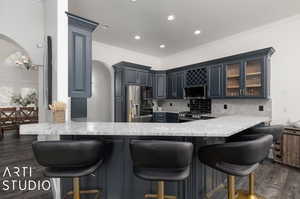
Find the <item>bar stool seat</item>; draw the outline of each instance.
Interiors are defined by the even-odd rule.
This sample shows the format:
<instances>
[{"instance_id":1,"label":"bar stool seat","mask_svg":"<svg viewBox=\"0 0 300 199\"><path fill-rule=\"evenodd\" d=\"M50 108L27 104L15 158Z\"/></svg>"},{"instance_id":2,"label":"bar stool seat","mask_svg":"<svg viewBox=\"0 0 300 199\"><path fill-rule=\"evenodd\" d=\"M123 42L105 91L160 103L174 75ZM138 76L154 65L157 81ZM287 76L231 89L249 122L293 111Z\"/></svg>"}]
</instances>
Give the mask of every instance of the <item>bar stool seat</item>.
<instances>
[{"instance_id":1,"label":"bar stool seat","mask_svg":"<svg viewBox=\"0 0 300 199\"><path fill-rule=\"evenodd\" d=\"M198 153L200 161L205 164L213 168L223 172L228 175L228 199L242 199L246 198L251 199L263 198L254 193L254 176L253 172L258 168L259 164L267 155L273 139L272 135L265 135L253 140L248 141L232 142L228 143L205 146L200 148ZM235 190L235 176L248 176L248 174L251 181L248 192Z\"/></svg>"},{"instance_id":2,"label":"bar stool seat","mask_svg":"<svg viewBox=\"0 0 300 199\"><path fill-rule=\"evenodd\" d=\"M133 171L136 176L144 180L154 181L158 181L158 194L145 194L145 198L171 199L175 199L177 197L164 194L164 185L165 181L180 181L185 179L189 176L190 172L190 165L192 160L193 148L193 144L188 142L163 141L153 140L133 140L130 144L130 148L133 165Z\"/></svg>"},{"instance_id":3,"label":"bar stool seat","mask_svg":"<svg viewBox=\"0 0 300 199\"><path fill-rule=\"evenodd\" d=\"M37 141L32 144L34 154L38 163L46 168L44 170L44 176L52 178L73 178L73 191L68 192L67 196L72 194L74 199L80 199L80 194L96 194L96 198L99 198L100 190L84 190L80 191L80 182L79 177L86 176L92 174L97 168L101 166L104 160L104 143L100 141L94 140L86 140L84 141Z\"/></svg>"}]
</instances>

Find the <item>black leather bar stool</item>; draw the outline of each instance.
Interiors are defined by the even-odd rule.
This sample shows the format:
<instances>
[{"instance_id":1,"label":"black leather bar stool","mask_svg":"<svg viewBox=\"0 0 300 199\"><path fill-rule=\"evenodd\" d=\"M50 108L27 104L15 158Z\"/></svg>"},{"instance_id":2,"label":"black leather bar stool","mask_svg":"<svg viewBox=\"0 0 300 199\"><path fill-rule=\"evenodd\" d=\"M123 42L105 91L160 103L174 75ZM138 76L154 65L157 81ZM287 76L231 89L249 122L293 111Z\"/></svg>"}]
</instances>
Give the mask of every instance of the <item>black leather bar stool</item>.
<instances>
[{"instance_id":1,"label":"black leather bar stool","mask_svg":"<svg viewBox=\"0 0 300 199\"><path fill-rule=\"evenodd\" d=\"M67 195L73 195L73 199L80 199L80 194L96 194L96 198L98 198L100 194L100 190L80 190L80 177L89 175L93 173L103 163L104 157L104 143L100 141L94 140L87 140L85 141L48 141L34 142L32 145L34 154L38 163L43 166L46 167L44 171L44 175L51 178L73 178L73 191L68 192Z\"/></svg>"},{"instance_id":2,"label":"black leather bar stool","mask_svg":"<svg viewBox=\"0 0 300 199\"><path fill-rule=\"evenodd\" d=\"M245 140L249 140L257 138L264 135L272 135L273 137L273 141L274 143L278 141L283 133L284 129L284 126L282 125L273 125L269 126L259 126L251 128L246 130L241 133L232 136L227 139L228 142L241 141Z\"/></svg>"},{"instance_id":3,"label":"black leather bar stool","mask_svg":"<svg viewBox=\"0 0 300 199\"><path fill-rule=\"evenodd\" d=\"M149 140L133 140L130 144L131 155L133 162L133 171L136 176L142 179L147 180L154 181L158 181L158 194L145 194L145 198L170 199L176 199L177 196L165 195L164 184L165 181L180 181L185 179L189 176L190 172L190 165L192 160L193 148L193 144L188 142L163 141Z\"/></svg>"},{"instance_id":4,"label":"black leather bar stool","mask_svg":"<svg viewBox=\"0 0 300 199\"><path fill-rule=\"evenodd\" d=\"M272 143L273 137L270 135L264 135L255 139L247 141L233 142L226 143L222 144L218 144L207 146L200 148L198 153L200 161L205 164L209 166L225 173L228 175L228 199L261 199L264 197L255 194L254 185L254 176L253 171L258 167L260 162L265 159ZM247 191L236 191L235 186L235 176L247 176L250 175L249 190Z\"/></svg>"}]
</instances>

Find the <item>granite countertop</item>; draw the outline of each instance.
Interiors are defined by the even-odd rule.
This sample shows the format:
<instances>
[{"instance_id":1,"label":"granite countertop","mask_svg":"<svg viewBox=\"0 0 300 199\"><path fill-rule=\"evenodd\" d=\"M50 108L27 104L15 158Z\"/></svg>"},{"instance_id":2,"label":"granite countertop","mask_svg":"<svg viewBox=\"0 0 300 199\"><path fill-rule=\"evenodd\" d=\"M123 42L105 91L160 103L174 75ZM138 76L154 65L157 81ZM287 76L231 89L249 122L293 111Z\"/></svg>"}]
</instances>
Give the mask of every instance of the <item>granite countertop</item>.
<instances>
[{"instance_id":1,"label":"granite countertop","mask_svg":"<svg viewBox=\"0 0 300 199\"><path fill-rule=\"evenodd\" d=\"M143 123L109 122L69 122L60 124L46 123L33 124L21 125L20 130L20 134L25 135L93 135L116 136L173 136L196 137L227 137L235 134L261 123L270 121L270 118L265 117L235 115L233 116L221 116L217 118L208 120L200 120L183 123Z\"/></svg>"}]
</instances>

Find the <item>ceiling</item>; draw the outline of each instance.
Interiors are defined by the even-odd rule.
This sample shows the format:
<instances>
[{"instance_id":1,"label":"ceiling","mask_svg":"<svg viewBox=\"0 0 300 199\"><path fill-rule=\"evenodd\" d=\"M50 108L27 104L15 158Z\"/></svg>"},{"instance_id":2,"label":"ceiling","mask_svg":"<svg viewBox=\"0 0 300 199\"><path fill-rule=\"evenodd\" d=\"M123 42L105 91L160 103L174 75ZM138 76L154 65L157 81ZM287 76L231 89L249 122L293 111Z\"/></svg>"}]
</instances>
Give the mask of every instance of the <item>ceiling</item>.
<instances>
[{"instance_id":1,"label":"ceiling","mask_svg":"<svg viewBox=\"0 0 300 199\"><path fill-rule=\"evenodd\" d=\"M94 33L94 40L116 46L159 57L167 56L177 52L219 39L278 20L300 13L300 0L286 0L282 1L272 0L190 0L137 0L133 3L132 0L69 0L69 11L73 13L92 20L109 25L109 28L105 29L98 28ZM168 21L167 18L171 14L175 15L175 21ZM201 34L195 36L194 31L198 29L201 30ZM138 40L133 39L135 35L140 35L142 39ZM165 45L165 48L160 48L161 43Z\"/></svg>"}]
</instances>

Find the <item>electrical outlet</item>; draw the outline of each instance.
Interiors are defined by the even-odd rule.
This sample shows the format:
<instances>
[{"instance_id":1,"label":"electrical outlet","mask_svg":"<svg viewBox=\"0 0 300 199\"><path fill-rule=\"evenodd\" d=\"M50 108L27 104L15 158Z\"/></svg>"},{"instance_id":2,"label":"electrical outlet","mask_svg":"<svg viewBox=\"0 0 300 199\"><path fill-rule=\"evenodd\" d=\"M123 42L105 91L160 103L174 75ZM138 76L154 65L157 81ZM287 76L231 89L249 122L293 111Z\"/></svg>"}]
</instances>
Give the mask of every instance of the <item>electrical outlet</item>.
<instances>
[{"instance_id":1,"label":"electrical outlet","mask_svg":"<svg viewBox=\"0 0 300 199\"><path fill-rule=\"evenodd\" d=\"M264 111L264 106L263 105L259 105L258 110L260 111Z\"/></svg>"},{"instance_id":2,"label":"electrical outlet","mask_svg":"<svg viewBox=\"0 0 300 199\"><path fill-rule=\"evenodd\" d=\"M170 106L173 106L173 103L170 103Z\"/></svg>"},{"instance_id":3,"label":"electrical outlet","mask_svg":"<svg viewBox=\"0 0 300 199\"><path fill-rule=\"evenodd\" d=\"M224 109L228 109L228 105L226 104L224 104Z\"/></svg>"}]
</instances>

